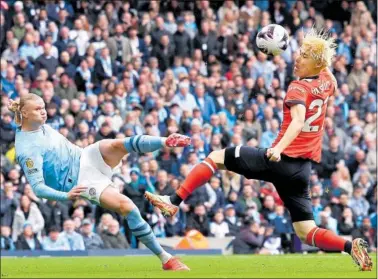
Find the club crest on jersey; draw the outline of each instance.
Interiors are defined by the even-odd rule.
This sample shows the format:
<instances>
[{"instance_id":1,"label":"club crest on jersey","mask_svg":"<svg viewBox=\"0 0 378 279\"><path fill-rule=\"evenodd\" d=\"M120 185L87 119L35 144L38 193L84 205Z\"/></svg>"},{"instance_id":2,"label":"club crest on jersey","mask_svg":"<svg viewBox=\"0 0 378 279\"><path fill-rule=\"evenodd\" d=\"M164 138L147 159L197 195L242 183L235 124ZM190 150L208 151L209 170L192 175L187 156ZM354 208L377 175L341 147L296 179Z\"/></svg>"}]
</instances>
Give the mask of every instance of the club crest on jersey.
<instances>
[{"instance_id":1,"label":"club crest on jersey","mask_svg":"<svg viewBox=\"0 0 378 279\"><path fill-rule=\"evenodd\" d=\"M94 197L96 194L96 189L94 188L90 188L89 193L90 196Z\"/></svg>"},{"instance_id":2,"label":"club crest on jersey","mask_svg":"<svg viewBox=\"0 0 378 279\"><path fill-rule=\"evenodd\" d=\"M25 163L27 167L27 168L32 169L34 166L34 161L33 163L32 159L28 158Z\"/></svg>"}]
</instances>

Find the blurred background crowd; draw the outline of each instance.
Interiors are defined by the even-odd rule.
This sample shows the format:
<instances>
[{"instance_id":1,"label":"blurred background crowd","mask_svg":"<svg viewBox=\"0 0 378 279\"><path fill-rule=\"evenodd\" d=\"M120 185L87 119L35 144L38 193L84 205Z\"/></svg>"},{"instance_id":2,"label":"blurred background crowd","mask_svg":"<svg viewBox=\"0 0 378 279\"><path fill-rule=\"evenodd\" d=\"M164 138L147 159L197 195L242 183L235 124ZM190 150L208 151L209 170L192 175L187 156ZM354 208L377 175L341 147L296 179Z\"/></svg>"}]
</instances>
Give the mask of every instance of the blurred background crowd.
<instances>
[{"instance_id":1,"label":"blurred background crowd","mask_svg":"<svg viewBox=\"0 0 378 279\"><path fill-rule=\"evenodd\" d=\"M283 116L283 100L289 83L293 80L292 70L304 33L312 27L325 28L338 44L337 53L331 68L337 78L339 89L327 107L324 130L322 163L313 165L310 182L313 211L317 225L348 237L361 237L368 241L371 250L376 250L377 206L377 52L376 1L357 1L187 1L163 0L159 1L51 0L2 1L0 17L1 71L1 249L19 249L72 250L138 247L123 218L81 199L74 202L47 201L36 197L15 159L14 139L16 127L11 113L6 108L9 99L16 99L32 92L42 97L46 103L48 123L75 144L84 147L102 139L127 137L138 134L165 136L177 132L192 136L192 146L186 148L164 149L147 155L129 154L114 175L114 182L122 192L133 200L158 237L183 236L190 228L200 231L203 235L217 237L234 236L234 253L290 253L292 229L290 217L272 184L244 178L232 172L218 171L207 185L197 190L182 204L177 215L167 219L142 198L146 190L168 196L178 188L191 169L212 151L231 146L244 145L268 148L277 135ZM254 42L257 32L269 23L284 25L291 37L287 50L281 56L269 57L258 51Z\"/></svg>"}]
</instances>

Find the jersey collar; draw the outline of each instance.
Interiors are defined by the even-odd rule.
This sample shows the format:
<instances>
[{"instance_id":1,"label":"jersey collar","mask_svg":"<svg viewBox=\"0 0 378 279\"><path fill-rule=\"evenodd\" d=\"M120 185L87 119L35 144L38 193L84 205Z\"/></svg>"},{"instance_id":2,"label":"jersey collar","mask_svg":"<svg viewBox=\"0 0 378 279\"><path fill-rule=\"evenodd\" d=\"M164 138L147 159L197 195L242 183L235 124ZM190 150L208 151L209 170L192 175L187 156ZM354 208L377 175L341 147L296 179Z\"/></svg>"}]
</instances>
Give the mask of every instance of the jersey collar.
<instances>
[{"instance_id":1,"label":"jersey collar","mask_svg":"<svg viewBox=\"0 0 378 279\"><path fill-rule=\"evenodd\" d=\"M315 76L304 77L299 79L300 80L310 81L316 79L320 78L319 77L319 75L315 75Z\"/></svg>"}]
</instances>

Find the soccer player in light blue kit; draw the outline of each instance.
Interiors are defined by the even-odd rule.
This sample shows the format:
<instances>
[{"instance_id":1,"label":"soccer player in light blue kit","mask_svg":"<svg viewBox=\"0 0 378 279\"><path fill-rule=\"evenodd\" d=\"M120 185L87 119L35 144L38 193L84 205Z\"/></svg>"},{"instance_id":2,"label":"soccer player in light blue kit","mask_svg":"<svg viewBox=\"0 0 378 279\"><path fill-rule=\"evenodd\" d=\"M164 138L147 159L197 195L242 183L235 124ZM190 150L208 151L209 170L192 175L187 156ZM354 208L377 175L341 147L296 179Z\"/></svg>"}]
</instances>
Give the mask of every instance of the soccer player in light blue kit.
<instances>
[{"instance_id":1,"label":"soccer player in light blue kit","mask_svg":"<svg viewBox=\"0 0 378 279\"><path fill-rule=\"evenodd\" d=\"M15 113L15 122L20 125L16 132L15 146L17 159L34 191L37 197L61 201L72 200L82 197L102 207L116 212L126 218L128 225L135 236L156 255L161 259L164 270L189 270L189 268L178 259L169 254L161 247L147 222L141 216L139 210L129 198L121 194L111 181L112 171L119 164L123 157L132 151L143 153L152 152L165 146L174 147L178 146L183 147L190 144L190 137L174 134L166 138L141 135L123 139L108 139L97 142L83 149L70 143L64 136L45 124L47 117L44 101L39 96L30 93L17 101L10 101L9 109Z\"/></svg>"}]
</instances>

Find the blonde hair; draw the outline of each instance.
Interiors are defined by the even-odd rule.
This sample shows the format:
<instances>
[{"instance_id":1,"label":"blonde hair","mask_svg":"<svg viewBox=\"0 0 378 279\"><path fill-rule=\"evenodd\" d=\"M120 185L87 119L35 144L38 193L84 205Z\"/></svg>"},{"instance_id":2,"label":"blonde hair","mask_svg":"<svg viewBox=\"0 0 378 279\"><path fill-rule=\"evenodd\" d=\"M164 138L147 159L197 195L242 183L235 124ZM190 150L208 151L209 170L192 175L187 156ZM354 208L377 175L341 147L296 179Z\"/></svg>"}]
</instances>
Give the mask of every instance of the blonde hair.
<instances>
[{"instance_id":1,"label":"blonde hair","mask_svg":"<svg viewBox=\"0 0 378 279\"><path fill-rule=\"evenodd\" d=\"M323 66L323 67L330 66L333 58L335 56L336 50L337 45L332 37L328 36L324 30L317 30L311 27L311 30L304 35L302 47L306 47L310 50L309 54L312 58Z\"/></svg>"},{"instance_id":2,"label":"blonde hair","mask_svg":"<svg viewBox=\"0 0 378 279\"><path fill-rule=\"evenodd\" d=\"M11 102L8 108L9 108L9 110L15 113L15 123L18 125L22 125L22 115L21 111L28 101L35 100L36 100L41 97L38 96L38 95L31 93L28 94L22 97L18 100L14 101Z\"/></svg>"}]
</instances>

